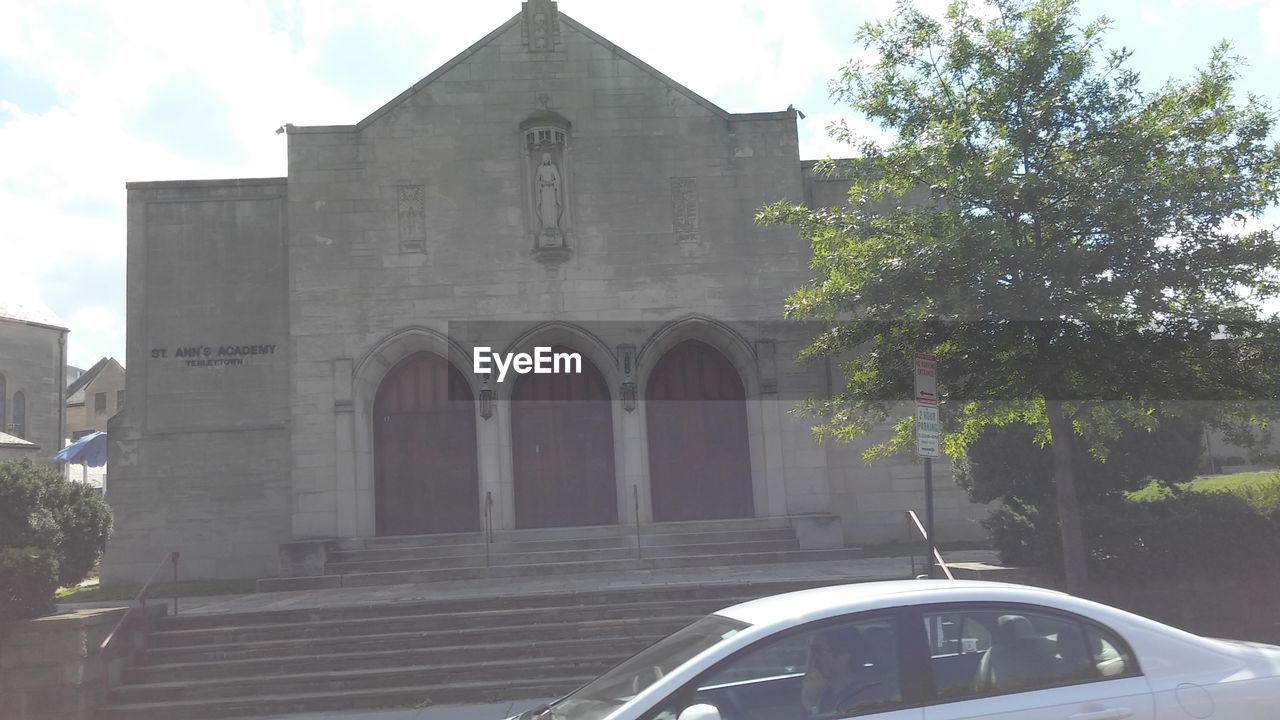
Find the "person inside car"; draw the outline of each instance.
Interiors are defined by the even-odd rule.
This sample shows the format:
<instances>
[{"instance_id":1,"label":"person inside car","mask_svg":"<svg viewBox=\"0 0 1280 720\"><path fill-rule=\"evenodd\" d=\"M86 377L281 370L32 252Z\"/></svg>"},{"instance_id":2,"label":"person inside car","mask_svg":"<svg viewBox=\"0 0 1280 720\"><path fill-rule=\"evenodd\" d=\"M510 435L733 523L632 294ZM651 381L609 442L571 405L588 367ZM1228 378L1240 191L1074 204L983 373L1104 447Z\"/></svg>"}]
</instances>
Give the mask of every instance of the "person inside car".
<instances>
[{"instance_id":1,"label":"person inside car","mask_svg":"<svg viewBox=\"0 0 1280 720\"><path fill-rule=\"evenodd\" d=\"M859 630L853 627L843 627L817 633L810 644L809 668L802 681L801 701L811 718L829 718L841 716L851 711L896 698L895 683L889 681L880 668L873 668L865 662L866 644Z\"/></svg>"}]
</instances>

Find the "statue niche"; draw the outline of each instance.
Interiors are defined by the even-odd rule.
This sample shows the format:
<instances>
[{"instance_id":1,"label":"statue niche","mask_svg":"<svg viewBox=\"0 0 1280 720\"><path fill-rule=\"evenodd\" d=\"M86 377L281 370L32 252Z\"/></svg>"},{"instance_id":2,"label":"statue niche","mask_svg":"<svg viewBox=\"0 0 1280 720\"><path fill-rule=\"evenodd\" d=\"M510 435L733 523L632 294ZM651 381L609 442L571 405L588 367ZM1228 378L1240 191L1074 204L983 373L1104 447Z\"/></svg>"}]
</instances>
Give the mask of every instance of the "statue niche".
<instances>
[{"instance_id":1,"label":"statue niche","mask_svg":"<svg viewBox=\"0 0 1280 720\"><path fill-rule=\"evenodd\" d=\"M539 118L532 118L520 127L526 164L526 211L528 231L531 236L531 249L535 259L545 262L561 262L569 257L572 225L570 212L572 195L571 173L568 138L568 122L553 113L544 111Z\"/></svg>"}]
</instances>

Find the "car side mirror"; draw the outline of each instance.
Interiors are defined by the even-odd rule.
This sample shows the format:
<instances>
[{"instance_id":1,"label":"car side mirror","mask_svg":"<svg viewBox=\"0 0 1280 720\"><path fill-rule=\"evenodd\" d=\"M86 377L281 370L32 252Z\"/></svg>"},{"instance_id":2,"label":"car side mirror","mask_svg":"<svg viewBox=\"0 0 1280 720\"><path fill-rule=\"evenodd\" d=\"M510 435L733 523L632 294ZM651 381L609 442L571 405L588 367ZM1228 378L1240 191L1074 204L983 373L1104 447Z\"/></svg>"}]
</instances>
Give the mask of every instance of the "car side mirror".
<instances>
[{"instance_id":1,"label":"car side mirror","mask_svg":"<svg viewBox=\"0 0 1280 720\"><path fill-rule=\"evenodd\" d=\"M716 706L708 704L696 704L688 707L679 714L678 720L721 720L720 712Z\"/></svg>"}]
</instances>

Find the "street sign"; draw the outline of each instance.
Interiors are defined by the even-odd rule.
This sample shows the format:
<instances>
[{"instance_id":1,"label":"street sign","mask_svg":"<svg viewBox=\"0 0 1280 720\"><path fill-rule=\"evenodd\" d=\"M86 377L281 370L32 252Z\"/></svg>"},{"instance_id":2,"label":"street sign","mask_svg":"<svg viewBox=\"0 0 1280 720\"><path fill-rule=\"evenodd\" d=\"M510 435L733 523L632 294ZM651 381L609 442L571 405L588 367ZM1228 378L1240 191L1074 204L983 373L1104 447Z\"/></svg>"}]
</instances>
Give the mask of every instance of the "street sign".
<instances>
[{"instance_id":1,"label":"street sign","mask_svg":"<svg viewBox=\"0 0 1280 720\"><path fill-rule=\"evenodd\" d=\"M939 443L939 421L938 408L934 406L917 405L916 410L916 427L917 455L923 458L941 458Z\"/></svg>"},{"instance_id":2,"label":"street sign","mask_svg":"<svg viewBox=\"0 0 1280 720\"><path fill-rule=\"evenodd\" d=\"M937 407L938 402L936 372L936 358L930 354L918 353L914 357L915 397L916 405Z\"/></svg>"},{"instance_id":3,"label":"street sign","mask_svg":"<svg viewBox=\"0 0 1280 720\"><path fill-rule=\"evenodd\" d=\"M936 554L934 528L934 510L932 480L932 460L941 457L939 442L939 416L936 371L936 356L924 353L915 353L913 360L916 405L915 426L918 456L924 459L926 526L926 536L928 540L928 552L926 564L929 578L935 577L934 559Z\"/></svg>"}]
</instances>

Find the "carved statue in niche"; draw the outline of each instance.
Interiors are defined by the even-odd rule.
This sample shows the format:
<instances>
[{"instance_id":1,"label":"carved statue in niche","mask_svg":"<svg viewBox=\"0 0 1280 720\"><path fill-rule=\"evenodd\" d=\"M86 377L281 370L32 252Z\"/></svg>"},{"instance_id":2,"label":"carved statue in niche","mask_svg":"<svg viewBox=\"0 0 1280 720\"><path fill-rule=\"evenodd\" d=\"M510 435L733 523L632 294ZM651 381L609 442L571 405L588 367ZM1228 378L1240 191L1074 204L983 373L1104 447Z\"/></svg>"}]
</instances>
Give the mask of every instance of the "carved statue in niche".
<instances>
[{"instance_id":1,"label":"carved statue in niche","mask_svg":"<svg viewBox=\"0 0 1280 720\"><path fill-rule=\"evenodd\" d=\"M540 225L540 237L545 245L557 245L561 243L561 236L559 222L562 210L561 191L561 177L556 165L552 163L550 154L544 152L541 156L541 162L536 173L536 188Z\"/></svg>"},{"instance_id":2,"label":"carved statue in niche","mask_svg":"<svg viewBox=\"0 0 1280 720\"><path fill-rule=\"evenodd\" d=\"M524 154L526 159L525 190L526 227L530 237L534 258L546 262L561 262L569 257L573 240L573 172L567 121L544 107L539 116L522 124L521 131ZM540 103L546 104L545 98L539 98Z\"/></svg>"}]
</instances>

